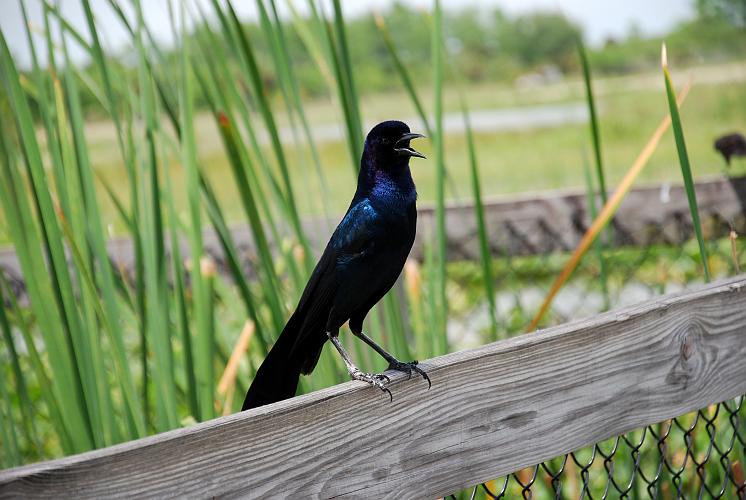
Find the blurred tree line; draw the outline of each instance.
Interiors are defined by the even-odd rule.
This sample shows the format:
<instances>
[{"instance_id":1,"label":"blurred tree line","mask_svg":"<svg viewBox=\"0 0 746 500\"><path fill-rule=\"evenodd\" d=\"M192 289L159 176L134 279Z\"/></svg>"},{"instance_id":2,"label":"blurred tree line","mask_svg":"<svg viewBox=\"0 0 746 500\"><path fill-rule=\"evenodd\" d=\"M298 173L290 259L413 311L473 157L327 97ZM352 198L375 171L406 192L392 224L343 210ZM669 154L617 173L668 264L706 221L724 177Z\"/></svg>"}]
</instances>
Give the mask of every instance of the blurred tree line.
<instances>
[{"instance_id":1,"label":"blurred tree line","mask_svg":"<svg viewBox=\"0 0 746 500\"><path fill-rule=\"evenodd\" d=\"M451 66L445 78L471 82L520 82L532 76L556 79L579 71L575 41L583 35L581 28L571 20L554 11L538 11L512 16L499 9L466 9L444 12L446 44ZM694 0L696 17L676 27L664 37L671 53L676 54L677 64L699 64L743 58L746 51L746 0ZM359 92L363 94L399 89L400 84L372 14L346 20L351 54ZM395 3L382 15L406 64L414 77L426 82L431 78L429 13L407 7L404 3ZM600 47L589 47L589 58L595 74L620 74L658 67L662 37L645 38L632 25L625 39L609 39ZM331 92L291 23L286 21L287 46L301 89L306 97L321 97ZM267 91L271 94L277 90L266 40L258 24L252 22L245 25L262 68ZM178 52L166 51L165 62L157 69L165 75L172 74L178 69ZM91 94L83 97L86 109L95 114L96 102ZM126 67L127 56L123 53L117 62ZM206 105L201 96L197 96L199 106ZM91 78L97 78L96 71L90 71ZM200 36L199 26L192 36ZM195 64L206 64L196 59Z\"/></svg>"},{"instance_id":2,"label":"blurred tree line","mask_svg":"<svg viewBox=\"0 0 746 500\"><path fill-rule=\"evenodd\" d=\"M713 18L720 18L728 20L733 24L742 27L746 27L746 1L742 0L696 0L696 4L697 11L700 17L712 19Z\"/></svg>"}]
</instances>

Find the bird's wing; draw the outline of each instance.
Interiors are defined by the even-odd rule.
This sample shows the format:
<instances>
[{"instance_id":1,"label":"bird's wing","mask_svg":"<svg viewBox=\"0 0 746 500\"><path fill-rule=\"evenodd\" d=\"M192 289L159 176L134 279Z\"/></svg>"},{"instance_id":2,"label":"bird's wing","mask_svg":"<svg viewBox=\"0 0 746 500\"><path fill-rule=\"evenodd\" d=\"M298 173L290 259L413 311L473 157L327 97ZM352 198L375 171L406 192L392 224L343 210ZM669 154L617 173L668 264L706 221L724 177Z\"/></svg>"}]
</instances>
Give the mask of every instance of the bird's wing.
<instances>
[{"instance_id":1,"label":"bird's wing","mask_svg":"<svg viewBox=\"0 0 746 500\"><path fill-rule=\"evenodd\" d=\"M329 243L329 247L333 249L340 264L359 256L371 249L381 230L380 218L377 212L366 197L351 207L335 231Z\"/></svg>"},{"instance_id":2,"label":"bird's wing","mask_svg":"<svg viewBox=\"0 0 746 500\"><path fill-rule=\"evenodd\" d=\"M302 322L309 327L302 330L314 330L325 327L331 305L339 285L340 273L347 266L359 258L371 249L380 232L379 216L366 198L350 206L347 213L336 229L312 274L299 302L295 313L302 316Z\"/></svg>"}]
</instances>

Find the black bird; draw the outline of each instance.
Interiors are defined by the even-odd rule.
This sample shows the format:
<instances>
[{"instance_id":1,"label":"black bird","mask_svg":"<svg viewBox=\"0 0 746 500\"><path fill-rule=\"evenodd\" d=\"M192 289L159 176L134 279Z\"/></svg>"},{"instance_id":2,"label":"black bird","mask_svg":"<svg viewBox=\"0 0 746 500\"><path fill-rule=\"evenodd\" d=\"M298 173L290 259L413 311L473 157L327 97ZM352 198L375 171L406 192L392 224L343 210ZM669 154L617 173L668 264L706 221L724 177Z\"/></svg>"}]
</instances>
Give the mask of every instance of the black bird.
<instances>
[{"instance_id":1,"label":"black bird","mask_svg":"<svg viewBox=\"0 0 746 500\"><path fill-rule=\"evenodd\" d=\"M367 136L362 156L356 191L347 212L331 237L304 290L297 307L259 369L247 393L242 410L256 407L294 397L301 372L309 375L316 365L325 342L330 340L341 355L352 379L368 382L391 395L385 384L389 380L385 375L365 373L356 367L338 339L339 328L347 321L352 332L389 362L389 369L419 374L430 383L428 375L417 366L417 361L405 363L399 361L363 333L362 327L365 316L393 285L400 274L414 241L416 228L416 190L409 167L410 157L426 157L410 147L410 140L424 136L411 131L405 123L398 121L386 121L375 126Z\"/></svg>"},{"instance_id":2,"label":"black bird","mask_svg":"<svg viewBox=\"0 0 746 500\"><path fill-rule=\"evenodd\" d=\"M728 165L730 165L730 160L732 156L746 156L746 137L739 133L730 133L722 136L715 141L714 148L722 154Z\"/></svg>"}]
</instances>

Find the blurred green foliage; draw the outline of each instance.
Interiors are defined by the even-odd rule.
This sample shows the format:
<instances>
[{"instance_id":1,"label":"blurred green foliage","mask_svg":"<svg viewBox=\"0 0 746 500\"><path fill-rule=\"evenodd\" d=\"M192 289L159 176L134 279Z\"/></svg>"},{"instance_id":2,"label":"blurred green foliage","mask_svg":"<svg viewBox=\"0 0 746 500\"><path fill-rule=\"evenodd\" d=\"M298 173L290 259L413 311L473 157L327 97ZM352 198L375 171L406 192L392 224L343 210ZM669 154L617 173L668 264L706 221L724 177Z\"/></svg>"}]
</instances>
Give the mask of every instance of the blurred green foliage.
<instances>
[{"instance_id":1,"label":"blurred green foliage","mask_svg":"<svg viewBox=\"0 0 746 500\"><path fill-rule=\"evenodd\" d=\"M696 0L696 6L698 14L701 18L710 18L708 19L718 18L726 21L735 26L745 27L746 23L746 3L742 0Z\"/></svg>"},{"instance_id":2,"label":"blurred green foliage","mask_svg":"<svg viewBox=\"0 0 746 500\"><path fill-rule=\"evenodd\" d=\"M551 78L580 73L575 44L576 36L583 36L580 26L556 11L536 11L518 15L509 15L499 9L470 8L443 11L444 45L451 60L458 61L459 79L474 83L489 82L511 83L522 77ZM695 0L697 17L676 27L665 38L679 65L718 62L742 57L746 50L746 32L743 28L746 11L743 0ZM359 94L369 94L397 89L400 83L372 14L346 19L346 30L356 35L350 38L350 55ZM429 75L431 70L430 14L398 2L382 13L403 61L412 76ZM631 26L627 37L621 40L609 39L600 47L588 48L589 61L597 75L628 73L657 67L662 37L644 38L635 26ZM305 98L327 96L330 88L318 66L309 54L297 31L290 26L291 20L286 20L284 28L288 53L302 94ZM279 99L280 90L272 65L272 52L259 24L250 21L243 26L255 49L264 87L269 95ZM163 59L154 69L155 74L172 75L178 70L179 58L176 48L163 53ZM89 93L82 93L82 104L87 113L104 114L97 106L97 100ZM109 61L136 79L136 68L127 69L128 50ZM199 108L206 107L205 95L197 88L194 104ZM192 34L193 39L205 36L204 27ZM98 77L92 67L84 71L94 80ZM239 87L247 87L235 70ZM209 71L208 61L202 61L203 70ZM445 72L446 82L456 77ZM214 21L212 29L220 29Z\"/></svg>"}]
</instances>

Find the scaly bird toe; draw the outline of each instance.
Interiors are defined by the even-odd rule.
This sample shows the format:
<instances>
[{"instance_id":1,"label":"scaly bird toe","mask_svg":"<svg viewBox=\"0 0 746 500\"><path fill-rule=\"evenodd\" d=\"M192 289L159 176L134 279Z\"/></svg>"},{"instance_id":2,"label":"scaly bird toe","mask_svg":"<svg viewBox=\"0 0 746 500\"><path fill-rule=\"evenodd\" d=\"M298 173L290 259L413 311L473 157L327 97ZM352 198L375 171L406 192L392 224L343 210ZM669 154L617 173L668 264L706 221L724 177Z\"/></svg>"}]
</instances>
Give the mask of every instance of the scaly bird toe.
<instances>
[{"instance_id":1,"label":"scaly bird toe","mask_svg":"<svg viewBox=\"0 0 746 500\"><path fill-rule=\"evenodd\" d=\"M389 363L389 369L407 373L411 380L412 372L415 372L422 376L424 380L428 381L428 391L432 385L429 377L425 371L418 367L418 361L415 361L409 362L403 362L397 361Z\"/></svg>"},{"instance_id":2,"label":"scaly bird toe","mask_svg":"<svg viewBox=\"0 0 746 500\"><path fill-rule=\"evenodd\" d=\"M353 380L357 380L361 381L366 382L374 386L379 388L383 392L388 393L390 397L390 401L393 401L393 396L390 390L384 385L384 380L387 384L390 380L388 376L381 374L372 374L363 372L359 370L350 371L350 375Z\"/></svg>"}]
</instances>

